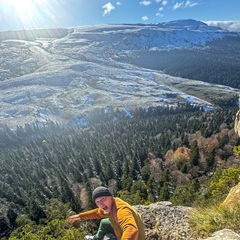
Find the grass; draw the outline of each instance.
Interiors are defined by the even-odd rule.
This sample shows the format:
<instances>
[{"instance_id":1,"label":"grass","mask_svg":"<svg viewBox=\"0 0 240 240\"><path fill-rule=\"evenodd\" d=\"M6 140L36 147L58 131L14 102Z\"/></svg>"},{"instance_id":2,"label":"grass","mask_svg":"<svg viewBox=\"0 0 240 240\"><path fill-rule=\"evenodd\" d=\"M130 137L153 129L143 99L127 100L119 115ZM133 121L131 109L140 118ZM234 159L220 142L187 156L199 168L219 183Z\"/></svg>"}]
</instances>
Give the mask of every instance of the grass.
<instances>
[{"instance_id":1,"label":"grass","mask_svg":"<svg viewBox=\"0 0 240 240\"><path fill-rule=\"evenodd\" d=\"M196 81L193 81L189 80L191 81L182 82L176 85L175 87L179 90L184 92L190 95L192 95L201 99L203 99L208 102L213 103L212 99L217 99L221 98L228 99L233 97L236 93L225 90L227 89L217 87L217 86L213 84L210 86L209 86L206 84L202 84Z\"/></svg>"},{"instance_id":2,"label":"grass","mask_svg":"<svg viewBox=\"0 0 240 240\"><path fill-rule=\"evenodd\" d=\"M240 219L240 204L239 204L232 207L226 207L219 205L214 205L209 207L201 208L197 208L193 210L190 216L190 223L194 231L201 237L208 237L214 232L225 228L230 229L236 233L240 233L239 225Z\"/></svg>"}]
</instances>

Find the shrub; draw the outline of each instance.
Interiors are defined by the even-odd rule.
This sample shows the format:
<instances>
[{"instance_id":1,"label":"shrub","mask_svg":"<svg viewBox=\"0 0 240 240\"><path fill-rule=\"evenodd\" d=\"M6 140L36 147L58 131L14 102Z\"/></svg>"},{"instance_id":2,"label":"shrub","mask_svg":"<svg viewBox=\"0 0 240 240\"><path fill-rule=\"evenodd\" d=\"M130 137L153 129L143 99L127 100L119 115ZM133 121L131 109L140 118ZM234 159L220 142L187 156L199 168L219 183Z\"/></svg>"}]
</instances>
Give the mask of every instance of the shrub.
<instances>
[{"instance_id":1,"label":"shrub","mask_svg":"<svg viewBox=\"0 0 240 240\"><path fill-rule=\"evenodd\" d=\"M236 185L239 182L240 170L239 168L229 168L224 170L223 170L222 174L218 174L218 176L217 177L213 177L211 181L210 179L209 190L211 198L216 200L220 202L221 201L226 197L232 187Z\"/></svg>"}]
</instances>

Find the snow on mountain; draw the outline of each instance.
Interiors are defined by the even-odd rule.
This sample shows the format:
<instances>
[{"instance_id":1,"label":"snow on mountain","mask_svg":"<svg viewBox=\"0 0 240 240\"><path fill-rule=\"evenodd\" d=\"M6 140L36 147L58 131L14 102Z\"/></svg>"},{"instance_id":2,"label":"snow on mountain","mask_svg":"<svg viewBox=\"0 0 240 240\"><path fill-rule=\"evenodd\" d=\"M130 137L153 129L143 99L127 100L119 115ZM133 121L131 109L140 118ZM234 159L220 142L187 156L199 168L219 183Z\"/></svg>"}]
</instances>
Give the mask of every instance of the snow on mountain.
<instances>
[{"instance_id":1,"label":"snow on mountain","mask_svg":"<svg viewBox=\"0 0 240 240\"><path fill-rule=\"evenodd\" d=\"M107 25L88 26L66 29L15 31L0 32L0 64L0 87L1 91L0 100L1 104L0 113L0 124L7 124L12 128L27 123L46 124L49 120L65 124L73 122L80 118L80 123L84 122L84 114L98 107L104 108L108 106L119 107L125 109L142 106L143 107L163 105L174 105L178 102L190 102L201 105L207 108L212 107L210 103L191 95L176 88L176 83L191 84L197 82L189 79L178 78L167 75L162 72L138 67L117 61L122 56L135 57L136 53L143 50L152 51L159 51L166 49L204 46L206 42L222 38L230 34L217 27L210 27L202 22L191 20L179 20L170 22L147 25L137 24ZM235 89L214 86L223 94L230 91L235 92ZM202 89L209 89L209 83L198 82Z\"/></svg>"},{"instance_id":2,"label":"snow on mountain","mask_svg":"<svg viewBox=\"0 0 240 240\"><path fill-rule=\"evenodd\" d=\"M163 49L180 47L178 48L193 46L204 45L206 42L223 37L225 34L222 29L214 27L210 27L201 22L196 22L192 20L180 20L160 24L148 25L107 25L85 28L76 28L73 33L68 37L72 38L77 38L84 39L89 42L96 42L105 44L107 43L113 47L113 50L131 50L131 51L135 50L156 48Z\"/></svg>"},{"instance_id":3,"label":"snow on mountain","mask_svg":"<svg viewBox=\"0 0 240 240\"><path fill-rule=\"evenodd\" d=\"M218 27L224 30L226 30L232 32L240 32L240 21L206 21L205 23L209 26Z\"/></svg>"}]
</instances>

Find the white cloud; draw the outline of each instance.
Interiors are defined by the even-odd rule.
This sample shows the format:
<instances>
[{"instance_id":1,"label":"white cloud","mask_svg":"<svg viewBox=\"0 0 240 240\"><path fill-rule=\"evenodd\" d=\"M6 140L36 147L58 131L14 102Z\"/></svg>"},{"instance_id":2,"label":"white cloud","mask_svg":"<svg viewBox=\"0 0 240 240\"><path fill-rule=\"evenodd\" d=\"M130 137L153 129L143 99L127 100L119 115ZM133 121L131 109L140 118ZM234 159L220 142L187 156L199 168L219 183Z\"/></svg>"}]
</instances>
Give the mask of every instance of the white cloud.
<instances>
[{"instance_id":1,"label":"white cloud","mask_svg":"<svg viewBox=\"0 0 240 240\"><path fill-rule=\"evenodd\" d=\"M240 32L240 21L205 21L206 24L210 26L213 26L222 28L224 30L232 31L236 32Z\"/></svg>"},{"instance_id":2,"label":"white cloud","mask_svg":"<svg viewBox=\"0 0 240 240\"><path fill-rule=\"evenodd\" d=\"M163 7L161 7L157 10L159 11L163 11Z\"/></svg>"},{"instance_id":3,"label":"white cloud","mask_svg":"<svg viewBox=\"0 0 240 240\"><path fill-rule=\"evenodd\" d=\"M150 5L151 3L151 1L141 1L140 4L146 6Z\"/></svg>"},{"instance_id":4,"label":"white cloud","mask_svg":"<svg viewBox=\"0 0 240 240\"><path fill-rule=\"evenodd\" d=\"M188 0L184 3L185 2L177 2L173 7L174 10L182 7L183 8L193 7L199 4L196 2L192 2Z\"/></svg>"},{"instance_id":5,"label":"white cloud","mask_svg":"<svg viewBox=\"0 0 240 240\"><path fill-rule=\"evenodd\" d=\"M174 10L179 8L183 6L184 4L184 2L179 3L178 1L173 7Z\"/></svg>"},{"instance_id":6,"label":"white cloud","mask_svg":"<svg viewBox=\"0 0 240 240\"><path fill-rule=\"evenodd\" d=\"M142 19L144 21L148 20L148 17L147 16L143 16Z\"/></svg>"},{"instance_id":7,"label":"white cloud","mask_svg":"<svg viewBox=\"0 0 240 240\"><path fill-rule=\"evenodd\" d=\"M164 5L165 7L168 3L168 1L164 0L162 2L163 7Z\"/></svg>"},{"instance_id":8,"label":"white cloud","mask_svg":"<svg viewBox=\"0 0 240 240\"><path fill-rule=\"evenodd\" d=\"M165 15L161 13L156 13L156 16L159 17L163 17Z\"/></svg>"},{"instance_id":9,"label":"white cloud","mask_svg":"<svg viewBox=\"0 0 240 240\"><path fill-rule=\"evenodd\" d=\"M166 0L154 0L158 3L162 2L160 3L163 5L167 5L168 1Z\"/></svg>"},{"instance_id":10,"label":"white cloud","mask_svg":"<svg viewBox=\"0 0 240 240\"><path fill-rule=\"evenodd\" d=\"M189 1L190 0L187 0L185 4L185 7L192 7L198 5L198 3Z\"/></svg>"},{"instance_id":11,"label":"white cloud","mask_svg":"<svg viewBox=\"0 0 240 240\"><path fill-rule=\"evenodd\" d=\"M115 10L115 8L110 2L105 5L101 7L104 8L104 11L103 15L109 14L114 8Z\"/></svg>"},{"instance_id":12,"label":"white cloud","mask_svg":"<svg viewBox=\"0 0 240 240\"><path fill-rule=\"evenodd\" d=\"M123 5L119 2L115 3L118 5Z\"/></svg>"}]
</instances>

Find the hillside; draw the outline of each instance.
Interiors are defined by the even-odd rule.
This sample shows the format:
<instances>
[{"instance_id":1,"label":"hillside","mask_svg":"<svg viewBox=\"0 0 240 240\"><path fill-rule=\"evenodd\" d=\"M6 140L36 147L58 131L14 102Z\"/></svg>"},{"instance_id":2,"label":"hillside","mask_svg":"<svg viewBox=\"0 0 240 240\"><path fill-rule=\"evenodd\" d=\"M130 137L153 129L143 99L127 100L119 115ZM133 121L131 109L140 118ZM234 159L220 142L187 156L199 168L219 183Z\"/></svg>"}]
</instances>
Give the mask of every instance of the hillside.
<instances>
[{"instance_id":1,"label":"hillside","mask_svg":"<svg viewBox=\"0 0 240 240\"><path fill-rule=\"evenodd\" d=\"M216 27L211 27L202 22L191 20L180 20L170 22L147 25L137 24L87 26L68 29L46 29L0 32L1 59L0 78L1 98L0 122L14 128L18 125L22 126L26 123L47 124L50 120L61 124L80 125L85 121L85 116L94 109L101 108L106 110L110 107L123 109L127 112L135 107L164 106L174 106L178 103L188 102L202 106L207 109L214 109L215 105L215 99L230 98L238 91L239 61L239 53L238 49L239 33L229 32Z\"/></svg>"},{"instance_id":2,"label":"hillside","mask_svg":"<svg viewBox=\"0 0 240 240\"><path fill-rule=\"evenodd\" d=\"M0 32L0 91L0 227L0 238L14 240L39 239L77 239L96 228L96 222L82 223L71 226L65 222L68 215L94 207L90 200L92 189L100 185L108 186L113 194L142 209L146 217L149 211L159 211L159 204L165 204L167 215L176 209L184 210L195 207L219 205L226 197L232 186L238 184L240 171L240 162L239 137L234 130L234 117L238 110L239 76L239 33L226 31L195 20L179 20L170 22L146 25L140 24L105 25L79 27L66 29L44 29ZM236 215L237 223L225 219L219 224L213 222L207 227L199 230L202 236L210 236L212 232L228 227L238 233L239 214L237 210ZM159 216L146 221L149 227L158 226ZM190 225L186 224L181 232L183 239L187 232L191 232ZM157 239L162 233L156 228L157 235L151 231L149 239ZM185 218L177 215L174 219L181 224ZM165 225L168 219L162 216ZM163 228L165 236L168 230Z\"/></svg>"},{"instance_id":3,"label":"hillside","mask_svg":"<svg viewBox=\"0 0 240 240\"><path fill-rule=\"evenodd\" d=\"M134 205L170 200L175 205L190 206L200 204L204 205L223 200L232 186L238 182L240 163L239 157L233 153L234 146L239 145L239 140L233 129L233 117L237 107L231 107L205 112L190 105L177 108L150 108L146 110L140 108L132 113L133 117L126 116L125 112L117 111L109 115L98 111L88 120L93 122L85 127L63 128L57 125L41 128L29 124L24 128L18 127L15 132L5 126L4 131L0 131L1 144L0 153L0 202L1 236L5 236L17 228L14 234L19 237L26 224L30 224L27 231L35 233L36 229L47 228L51 221L59 219L65 220L72 211L79 212L92 206L91 199L91 189L101 184L109 186L113 193ZM55 197L61 204L65 204L67 211L54 215L49 205Z\"/></svg>"}]
</instances>

